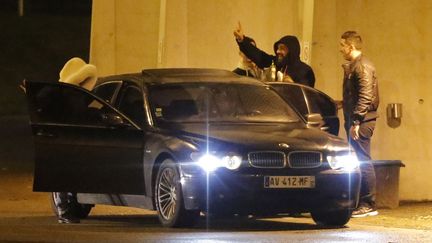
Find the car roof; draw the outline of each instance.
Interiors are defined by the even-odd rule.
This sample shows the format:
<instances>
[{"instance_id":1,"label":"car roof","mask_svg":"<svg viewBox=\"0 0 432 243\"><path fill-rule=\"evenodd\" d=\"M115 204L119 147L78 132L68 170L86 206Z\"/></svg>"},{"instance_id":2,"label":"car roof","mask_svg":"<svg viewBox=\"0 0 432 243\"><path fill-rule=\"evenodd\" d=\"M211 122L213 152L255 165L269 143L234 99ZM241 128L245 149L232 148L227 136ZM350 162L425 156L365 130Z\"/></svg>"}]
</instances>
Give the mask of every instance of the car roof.
<instances>
[{"instance_id":1,"label":"car roof","mask_svg":"<svg viewBox=\"0 0 432 243\"><path fill-rule=\"evenodd\" d=\"M143 82L152 85L174 83L186 83L207 82L230 83L243 83L259 85L266 85L262 82L252 78L238 75L230 71L221 69L197 68L163 68L159 69L145 69L140 73L131 73L107 76L99 78L97 83L99 84L110 81L126 79L138 83Z\"/></svg>"},{"instance_id":2,"label":"car roof","mask_svg":"<svg viewBox=\"0 0 432 243\"><path fill-rule=\"evenodd\" d=\"M304 87L314 89L316 89L309 86L297 83L287 82L273 81L269 81L271 82L267 82L265 83L271 86L279 86L277 85L283 86L281 85L296 86Z\"/></svg>"}]
</instances>

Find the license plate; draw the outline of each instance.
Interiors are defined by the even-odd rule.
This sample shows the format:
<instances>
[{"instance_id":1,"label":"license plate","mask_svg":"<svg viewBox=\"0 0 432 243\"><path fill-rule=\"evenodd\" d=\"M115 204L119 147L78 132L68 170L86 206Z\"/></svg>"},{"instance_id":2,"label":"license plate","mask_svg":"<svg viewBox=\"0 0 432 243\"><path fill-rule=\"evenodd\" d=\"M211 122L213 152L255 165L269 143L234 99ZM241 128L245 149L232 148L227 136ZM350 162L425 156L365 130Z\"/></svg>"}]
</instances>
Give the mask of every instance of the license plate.
<instances>
[{"instance_id":1,"label":"license plate","mask_svg":"<svg viewBox=\"0 0 432 243\"><path fill-rule=\"evenodd\" d=\"M314 188L315 186L315 177L313 176L265 176L264 179L264 188Z\"/></svg>"}]
</instances>

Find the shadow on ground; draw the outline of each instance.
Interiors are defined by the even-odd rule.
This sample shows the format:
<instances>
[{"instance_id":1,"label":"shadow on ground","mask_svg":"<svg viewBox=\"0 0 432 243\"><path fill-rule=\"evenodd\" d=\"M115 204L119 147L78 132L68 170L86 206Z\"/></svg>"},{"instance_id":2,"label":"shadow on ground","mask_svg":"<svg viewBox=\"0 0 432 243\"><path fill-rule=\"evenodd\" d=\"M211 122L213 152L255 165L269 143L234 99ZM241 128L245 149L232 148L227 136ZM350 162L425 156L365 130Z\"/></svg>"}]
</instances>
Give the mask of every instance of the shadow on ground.
<instances>
[{"instance_id":1,"label":"shadow on ground","mask_svg":"<svg viewBox=\"0 0 432 243\"><path fill-rule=\"evenodd\" d=\"M62 225L65 230L73 230L73 228L91 227L92 231L105 230L109 228L111 232L123 232L126 227L128 232L134 232L139 233L145 231L151 231L156 233L169 231L170 232L223 232L228 233L232 232L277 231L295 231L337 229L334 227L326 227L317 225L313 223L312 219L303 219L299 220L288 218L274 219L220 219L208 222L206 217L202 217L196 226L189 228L165 228L161 226L156 215L151 214L145 215L91 215L87 218L82 220L80 224L74 224ZM24 225L53 226L57 225L55 216L25 216L23 217L7 217L2 219L3 223L10 225ZM345 227L337 227L340 228L347 228Z\"/></svg>"}]
</instances>

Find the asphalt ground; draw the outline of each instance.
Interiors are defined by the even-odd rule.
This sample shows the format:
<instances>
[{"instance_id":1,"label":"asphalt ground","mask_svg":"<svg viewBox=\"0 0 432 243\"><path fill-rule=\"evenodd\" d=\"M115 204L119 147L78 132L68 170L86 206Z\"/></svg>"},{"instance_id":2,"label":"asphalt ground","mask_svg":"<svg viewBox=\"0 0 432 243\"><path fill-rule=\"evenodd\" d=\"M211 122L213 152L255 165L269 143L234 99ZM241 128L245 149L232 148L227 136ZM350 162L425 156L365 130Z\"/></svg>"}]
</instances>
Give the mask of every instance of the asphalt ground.
<instances>
[{"instance_id":1,"label":"asphalt ground","mask_svg":"<svg viewBox=\"0 0 432 243\"><path fill-rule=\"evenodd\" d=\"M6 117L0 117L0 217L38 215L46 215L50 210L50 206L48 197L48 193L32 192L33 175L33 158L34 154L31 134L31 130L29 126L28 117L24 116L12 116ZM432 201L425 202L400 202L400 206L394 209L382 208L378 209L380 215L369 217L351 219L349 224L390 227L410 229L427 230L432 230ZM123 213L137 213L154 214L154 212L139 209L125 208ZM303 214L300 218L310 218L310 214ZM107 206L101 206L105 210L112 210Z\"/></svg>"}]
</instances>

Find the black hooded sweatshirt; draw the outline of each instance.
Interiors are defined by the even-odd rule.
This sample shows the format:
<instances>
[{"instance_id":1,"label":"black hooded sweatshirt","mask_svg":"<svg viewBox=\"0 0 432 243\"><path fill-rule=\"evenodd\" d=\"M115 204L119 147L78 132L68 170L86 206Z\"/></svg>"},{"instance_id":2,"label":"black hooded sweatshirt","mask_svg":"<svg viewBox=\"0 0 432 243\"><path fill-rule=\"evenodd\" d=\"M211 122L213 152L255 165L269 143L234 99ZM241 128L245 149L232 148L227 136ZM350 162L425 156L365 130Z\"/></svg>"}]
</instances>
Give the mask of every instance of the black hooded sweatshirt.
<instances>
[{"instance_id":1,"label":"black hooded sweatshirt","mask_svg":"<svg viewBox=\"0 0 432 243\"><path fill-rule=\"evenodd\" d=\"M273 61L276 65L277 71L283 72L289 75L293 80L296 83L307 85L313 88L315 83L315 78L314 73L311 67L305 63L300 60L300 45L297 37L288 35L281 38L281 39L274 43L274 51L276 55L278 44L282 43L288 47L288 54L281 63L277 62L277 56L268 54L258 48L250 43L251 38L245 37L242 42L237 42L241 51L250 59L260 68L265 68L270 66Z\"/></svg>"}]
</instances>

